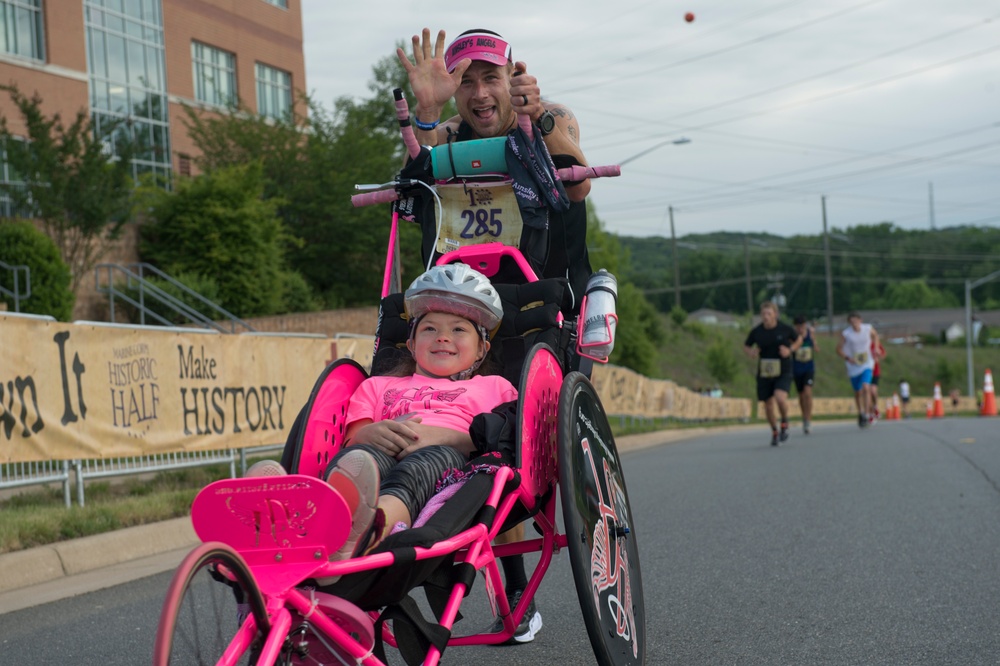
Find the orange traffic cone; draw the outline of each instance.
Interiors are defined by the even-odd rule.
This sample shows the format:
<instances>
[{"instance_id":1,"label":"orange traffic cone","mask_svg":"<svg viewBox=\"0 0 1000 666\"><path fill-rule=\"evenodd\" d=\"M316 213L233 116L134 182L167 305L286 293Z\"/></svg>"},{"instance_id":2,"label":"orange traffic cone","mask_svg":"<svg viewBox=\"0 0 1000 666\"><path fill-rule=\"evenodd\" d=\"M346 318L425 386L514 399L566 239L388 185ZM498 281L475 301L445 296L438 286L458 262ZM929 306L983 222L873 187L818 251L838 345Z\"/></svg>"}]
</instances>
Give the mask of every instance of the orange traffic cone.
<instances>
[{"instance_id":1,"label":"orange traffic cone","mask_svg":"<svg viewBox=\"0 0 1000 666\"><path fill-rule=\"evenodd\" d=\"M982 416L998 416L998 411L995 396L993 381L991 371L986 368L985 373L983 391L983 399L980 414Z\"/></svg>"},{"instance_id":2,"label":"orange traffic cone","mask_svg":"<svg viewBox=\"0 0 1000 666\"><path fill-rule=\"evenodd\" d=\"M894 393L893 396L887 399L887 420L895 420L899 419L898 406L898 395Z\"/></svg>"},{"instance_id":3,"label":"orange traffic cone","mask_svg":"<svg viewBox=\"0 0 1000 666\"><path fill-rule=\"evenodd\" d=\"M945 415L940 385L937 381L934 386L933 399L933 418L941 418Z\"/></svg>"},{"instance_id":4,"label":"orange traffic cone","mask_svg":"<svg viewBox=\"0 0 1000 666\"><path fill-rule=\"evenodd\" d=\"M929 419L934 418L934 410L932 402L928 401L926 404L926 417Z\"/></svg>"}]
</instances>

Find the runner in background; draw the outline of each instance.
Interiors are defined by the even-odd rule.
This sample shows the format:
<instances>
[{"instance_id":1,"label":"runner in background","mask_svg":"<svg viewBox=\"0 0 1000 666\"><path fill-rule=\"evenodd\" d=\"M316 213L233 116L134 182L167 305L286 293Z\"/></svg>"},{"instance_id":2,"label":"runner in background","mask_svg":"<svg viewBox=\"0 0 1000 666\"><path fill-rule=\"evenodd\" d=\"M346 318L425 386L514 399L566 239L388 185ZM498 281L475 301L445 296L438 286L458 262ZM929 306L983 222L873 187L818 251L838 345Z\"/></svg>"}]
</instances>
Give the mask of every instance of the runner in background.
<instances>
[{"instance_id":1,"label":"runner in background","mask_svg":"<svg viewBox=\"0 0 1000 666\"><path fill-rule=\"evenodd\" d=\"M857 312L851 312L848 316L849 326L842 331L837 347L837 354L845 360L847 373L855 393L855 399L858 411L858 426L862 428L869 426L868 416L870 412L872 370L874 365L871 350L873 344L878 344L878 334L871 325L863 323L861 315Z\"/></svg>"},{"instance_id":2,"label":"runner in background","mask_svg":"<svg viewBox=\"0 0 1000 666\"><path fill-rule=\"evenodd\" d=\"M879 393L878 388L880 377L880 360L886 357L886 351L880 340L873 340L871 346L871 351L874 364L872 372L872 380L870 388L871 394L871 410L869 414L869 422L873 423L877 422L880 416L879 405Z\"/></svg>"},{"instance_id":3,"label":"runner in background","mask_svg":"<svg viewBox=\"0 0 1000 666\"><path fill-rule=\"evenodd\" d=\"M765 403L766 416L772 431L771 446L777 446L779 442L788 440L788 406L787 399L792 380L792 355L802 343L802 339L792 326L779 321L778 307L772 302L766 300L760 307L761 323L750 331L744 345L744 352L749 358L759 358L757 373L757 399ZM780 432L775 411L776 406L780 416Z\"/></svg>"},{"instance_id":4,"label":"runner in background","mask_svg":"<svg viewBox=\"0 0 1000 666\"><path fill-rule=\"evenodd\" d=\"M803 315L797 315L794 321L794 327L797 333L802 339L802 344L795 352L793 356L793 377L796 388L803 421L803 433L809 435L813 406L813 388L815 372L814 354L820 350L815 340L815 330Z\"/></svg>"},{"instance_id":5,"label":"runner in background","mask_svg":"<svg viewBox=\"0 0 1000 666\"><path fill-rule=\"evenodd\" d=\"M911 396L910 384L908 383L905 378L900 380L899 385L899 394L902 404L902 414L903 418L909 418L909 404Z\"/></svg>"}]
</instances>

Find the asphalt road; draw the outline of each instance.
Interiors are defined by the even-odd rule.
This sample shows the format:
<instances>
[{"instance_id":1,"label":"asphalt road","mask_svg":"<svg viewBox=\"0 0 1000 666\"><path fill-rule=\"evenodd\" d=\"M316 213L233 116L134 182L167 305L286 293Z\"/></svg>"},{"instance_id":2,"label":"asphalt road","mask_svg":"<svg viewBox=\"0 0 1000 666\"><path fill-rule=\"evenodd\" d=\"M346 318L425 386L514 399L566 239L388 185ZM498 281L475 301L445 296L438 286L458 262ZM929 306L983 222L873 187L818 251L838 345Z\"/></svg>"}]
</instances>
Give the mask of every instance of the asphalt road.
<instances>
[{"instance_id":1,"label":"asphalt road","mask_svg":"<svg viewBox=\"0 0 1000 666\"><path fill-rule=\"evenodd\" d=\"M849 424L817 424L809 437L798 434L778 448L769 447L766 427L719 434L625 454L626 481L637 526L644 586L649 664L1000 664L1000 423L997 419L914 420L880 424L864 432ZM148 663L158 611L170 574L166 573L61 601L0 615L0 662L106 666ZM534 644L505 648L456 648L446 652L446 664L593 664L566 556L558 556L538 595L545 626ZM467 618L459 626L477 629L490 621L479 584L464 606Z\"/></svg>"}]
</instances>

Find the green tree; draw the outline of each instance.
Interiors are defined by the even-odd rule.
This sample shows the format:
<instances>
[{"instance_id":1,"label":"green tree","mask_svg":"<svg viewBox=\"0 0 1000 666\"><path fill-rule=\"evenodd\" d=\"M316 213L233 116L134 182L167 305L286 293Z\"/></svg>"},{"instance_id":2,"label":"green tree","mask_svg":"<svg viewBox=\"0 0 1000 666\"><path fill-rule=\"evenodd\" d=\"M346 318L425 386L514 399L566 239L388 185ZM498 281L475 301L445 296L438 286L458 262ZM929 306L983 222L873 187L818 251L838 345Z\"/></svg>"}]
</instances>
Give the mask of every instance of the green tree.
<instances>
[{"instance_id":1,"label":"green tree","mask_svg":"<svg viewBox=\"0 0 1000 666\"><path fill-rule=\"evenodd\" d=\"M953 294L929 286L925 280L919 279L893 283L886 287L882 307L889 309L918 309L941 308L953 308L959 306L959 301Z\"/></svg>"},{"instance_id":2,"label":"green tree","mask_svg":"<svg viewBox=\"0 0 1000 666\"><path fill-rule=\"evenodd\" d=\"M609 360L613 363L626 367L648 376L655 376L658 371L656 360L658 347L662 344L665 337L662 323L656 310L630 279L631 270L629 253L621 244L617 236L606 232L592 203L588 202L588 215L587 242L592 268L597 269L604 268L615 274L618 281L617 315L618 320L614 350Z\"/></svg>"},{"instance_id":3,"label":"green tree","mask_svg":"<svg viewBox=\"0 0 1000 666\"><path fill-rule=\"evenodd\" d=\"M7 182L0 183L0 190L10 198L16 208L40 220L43 229L56 244L71 273L71 285L74 290L108 249L107 241L118 238L131 213L133 182L131 176L131 147L120 128L112 127L118 156L108 159L106 146L112 135L95 136L87 112L81 109L69 125L64 125L58 114L48 117L41 111L42 101L37 94L29 98L12 85L0 87L7 92L21 116L27 135L19 138L10 131L7 116L0 116L0 142L13 177Z\"/></svg>"},{"instance_id":4,"label":"green tree","mask_svg":"<svg viewBox=\"0 0 1000 666\"><path fill-rule=\"evenodd\" d=\"M263 199L264 180L260 163L255 161L244 165L216 170L198 177L180 181L175 192L150 191L149 221L141 228L141 251L144 257L169 273L213 277L218 289L218 304L239 316L269 315L280 311L285 267L283 250L284 234L281 220L277 214L278 199Z\"/></svg>"},{"instance_id":5,"label":"green tree","mask_svg":"<svg viewBox=\"0 0 1000 666\"><path fill-rule=\"evenodd\" d=\"M76 296L70 288L71 279L69 270L52 240L28 221L18 220L0 221L0 261L16 266L23 265L28 267L30 274L30 298L20 300L20 312L50 315L61 321L70 321ZM3 269L0 273L0 286L14 292L13 275ZM26 292L23 273L18 286L21 294ZM14 299L6 298L9 310L14 311Z\"/></svg>"},{"instance_id":6,"label":"green tree","mask_svg":"<svg viewBox=\"0 0 1000 666\"><path fill-rule=\"evenodd\" d=\"M392 89L407 86L405 72L393 55L377 63L373 70L372 99L358 101L345 97L335 100L332 112L307 99L308 114L278 122L243 113L226 116L202 115L189 110L187 122L191 134L202 153L196 164L206 172L259 159L263 165L265 198L281 198L279 213L288 232L287 262L321 295L325 307L369 304L379 296L391 219L386 206L355 209L350 202L355 184L390 181L403 163L403 150L393 104ZM419 228L405 223L400 230L404 275L416 276L420 269Z\"/></svg>"}]
</instances>

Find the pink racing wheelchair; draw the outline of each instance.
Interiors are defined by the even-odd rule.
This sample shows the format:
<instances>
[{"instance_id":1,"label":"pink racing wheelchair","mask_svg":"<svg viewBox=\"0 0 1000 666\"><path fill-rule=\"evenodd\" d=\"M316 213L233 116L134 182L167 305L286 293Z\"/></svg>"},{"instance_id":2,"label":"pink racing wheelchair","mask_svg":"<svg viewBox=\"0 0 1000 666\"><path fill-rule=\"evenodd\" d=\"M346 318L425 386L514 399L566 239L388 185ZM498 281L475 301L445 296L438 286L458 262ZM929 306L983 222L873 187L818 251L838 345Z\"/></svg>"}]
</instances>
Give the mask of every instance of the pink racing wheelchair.
<instances>
[{"instance_id":1,"label":"pink racing wheelchair","mask_svg":"<svg viewBox=\"0 0 1000 666\"><path fill-rule=\"evenodd\" d=\"M502 228L510 213L511 176L501 163L500 152L512 150L501 137L429 149L416 146L401 91L396 91L397 113L410 156L430 165L424 179L401 175L385 188L355 196L356 206L395 200L372 373L377 374L405 343L406 329L396 267L397 224L417 196L432 196L437 219L427 226L436 263L465 262L493 279L506 311L490 352L520 393L516 410L484 416L473 425L483 454L469 461L465 482L424 525L391 535L367 556L335 561L328 560L347 539L352 517L344 499L320 477L343 441L347 403L368 372L353 360L340 359L323 370L290 433L282 461L289 475L222 480L203 488L192 505L192 523L202 543L182 561L168 588L156 636L153 661L156 666L171 664L386 664L386 646L399 651L407 664L437 665L447 647L504 643L514 635L556 553L567 549L584 620L598 664L609 666L645 664L645 620L637 541L620 460L604 409L588 377L592 359L606 361L581 341L588 299L578 307L565 279L541 279L518 245L523 229L512 241ZM463 634L455 630L461 604L481 572L492 612L503 621L500 632ZM497 558L537 552L537 563L515 608L509 607ZM556 180L617 175L617 167L549 169ZM540 536L502 545L492 543L498 535L528 520ZM527 121L518 129L533 158L552 165ZM423 587L433 617L427 620L410 593ZM486 230L467 245L462 240L469 228ZM560 531L555 513L560 502L565 532Z\"/></svg>"}]
</instances>

